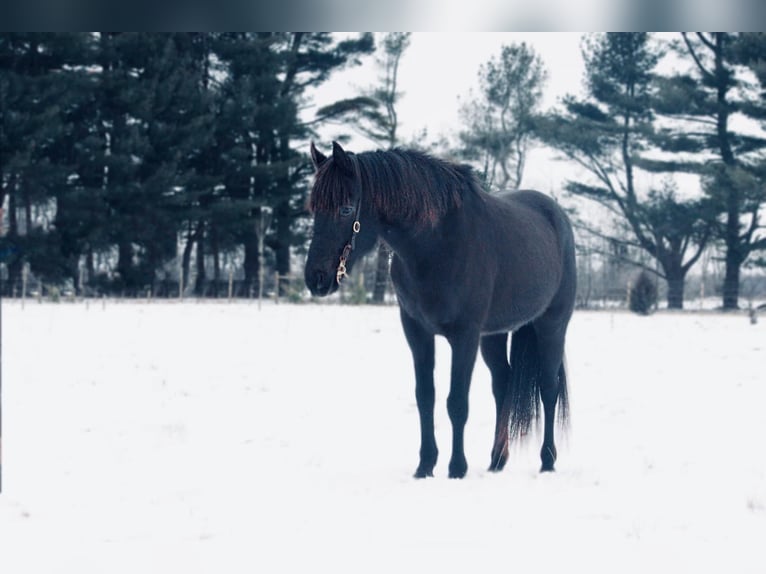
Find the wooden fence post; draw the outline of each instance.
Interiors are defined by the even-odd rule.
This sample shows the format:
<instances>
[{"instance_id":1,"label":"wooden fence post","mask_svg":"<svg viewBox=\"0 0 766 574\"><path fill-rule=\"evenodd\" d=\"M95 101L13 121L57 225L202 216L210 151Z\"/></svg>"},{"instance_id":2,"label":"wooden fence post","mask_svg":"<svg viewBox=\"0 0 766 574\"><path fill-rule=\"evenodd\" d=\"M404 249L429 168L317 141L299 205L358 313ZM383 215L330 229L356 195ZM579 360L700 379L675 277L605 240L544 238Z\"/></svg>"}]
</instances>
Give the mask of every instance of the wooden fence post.
<instances>
[{"instance_id":1,"label":"wooden fence post","mask_svg":"<svg viewBox=\"0 0 766 574\"><path fill-rule=\"evenodd\" d=\"M25 304L26 295L29 270L29 263L24 263L22 270L22 302L21 307L24 308Z\"/></svg>"},{"instance_id":2,"label":"wooden fence post","mask_svg":"<svg viewBox=\"0 0 766 574\"><path fill-rule=\"evenodd\" d=\"M274 278L275 276L274 292L275 304L279 304L280 290L280 277L279 272L275 272Z\"/></svg>"}]
</instances>

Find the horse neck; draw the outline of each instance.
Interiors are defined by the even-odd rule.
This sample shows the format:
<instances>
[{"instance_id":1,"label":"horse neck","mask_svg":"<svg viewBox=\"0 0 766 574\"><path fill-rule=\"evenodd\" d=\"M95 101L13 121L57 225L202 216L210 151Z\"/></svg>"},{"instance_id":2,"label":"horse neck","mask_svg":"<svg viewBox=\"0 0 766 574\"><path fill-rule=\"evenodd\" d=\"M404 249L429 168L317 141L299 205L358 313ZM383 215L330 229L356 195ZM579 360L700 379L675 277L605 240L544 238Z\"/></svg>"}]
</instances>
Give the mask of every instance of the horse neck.
<instances>
[{"instance_id":1,"label":"horse neck","mask_svg":"<svg viewBox=\"0 0 766 574\"><path fill-rule=\"evenodd\" d=\"M453 252L462 249L461 243L458 239L461 235L459 228L465 225L463 214L457 212L453 212L440 220L435 226L419 229L391 224L382 223L380 229L380 236L397 256L407 265L419 266L422 261L432 261L436 252Z\"/></svg>"},{"instance_id":2,"label":"horse neck","mask_svg":"<svg viewBox=\"0 0 766 574\"><path fill-rule=\"evenodd\" d=\"M393 214L387 213L384 206L386 202L377 202L373 196L375 193L396 194L398 191L385 188L366 193L362 200L372 212L376 232L400 258L415 261L425 258L433 259L434 248L458 248L458 238L472 232L468 229L473 221L478 221L483 217L484 203L468 193L464 194L460 207L454 207L439 219L435 225L415 223L415 224L404 223ZM471 183L466 181L461 184L467 186Z\"/></svg>"}]
</instances>

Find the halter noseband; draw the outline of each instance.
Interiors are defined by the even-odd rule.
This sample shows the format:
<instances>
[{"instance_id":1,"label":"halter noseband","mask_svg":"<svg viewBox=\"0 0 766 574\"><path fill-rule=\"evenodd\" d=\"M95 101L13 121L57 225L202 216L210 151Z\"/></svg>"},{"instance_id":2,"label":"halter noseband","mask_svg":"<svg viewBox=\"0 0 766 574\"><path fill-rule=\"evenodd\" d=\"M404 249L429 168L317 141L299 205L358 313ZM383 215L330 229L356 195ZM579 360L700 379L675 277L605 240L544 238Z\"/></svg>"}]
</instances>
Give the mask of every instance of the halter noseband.
<instances>
[{"instance_id":1,"label":"halter noseband","mask_svg":"<svg viewBox=\"0 0 766 574\"><path fill-rule=\"evenodd\" d=\"M360 215L361 199L362 192L361 183L359 176L359 170L356 157L349 155L349 156L354 167L355 177L358 182L358 196L354 208L355 219L352 226L352 234L350 239L346 244L343 249L336 272L336 281L339 286L344 277L347 276L346 265L348 258L355 247L355 243L356 237L360 231L361 227L359 219Z\"/></svg>"}]
</instances>

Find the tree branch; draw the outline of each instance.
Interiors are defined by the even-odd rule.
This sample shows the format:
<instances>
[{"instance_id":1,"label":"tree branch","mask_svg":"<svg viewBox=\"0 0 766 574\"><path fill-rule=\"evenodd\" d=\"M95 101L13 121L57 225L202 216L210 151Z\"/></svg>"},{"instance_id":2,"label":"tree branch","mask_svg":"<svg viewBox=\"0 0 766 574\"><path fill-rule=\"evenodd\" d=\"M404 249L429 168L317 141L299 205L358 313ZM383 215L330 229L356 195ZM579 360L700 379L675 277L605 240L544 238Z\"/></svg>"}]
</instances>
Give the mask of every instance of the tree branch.
<instances>
[{"instance_id":1,"label":"tree branch","mask_svg":"<svg viewBox=\"0 0 766 574\"><path fill-rule=\"evenodd\" d=\"M646 264L622 255L603 250L598 247L592 247L589 249L594 253L632 265L645 270L663 279L667 279L666 275L661 271ZM604 234L596 230L584 225L576 225L576 227L581 228L599 238L620 244L638 248L641 248L641 246L627 240Z\"/></svg>"},{"instance_id":2,"label":"tree branch","mask_svg":"<svg viewBox=\"0 0 766 574\"><path fill-rule=\"evenodd\" d=\"M705 77L712 80L714 76L711 72L706 69L701 61L698 56L695 50L687 36L687 32L682 32L681 34L689 52L697 66Z\"/></svg>"},{"instance_id":3,"label":"tree branch","mask_svg":"<svg viewBox=\"0 0 766 574\"><path fill-rule=\"evenodd\" d=\"M297 57L303 40L304 33L298 32L292 34L292 44L290 50L291 55L290 64L286 72L285 77L280 90L280 96L285 97L289 92L294 82L298 69L297 63L298 59Z\"/></svg>"},{"instance_id":4,"label":"tree branch","mask_svg":"<svg viewBox=\"0 0 766 574\"><path fill-rule=\"evenodd\" d=\"M699 39L712 51L716 51L716 46L709 40L705 37L703 33L699 32L695 33Z\"/></svg>"},{"instance_id":5,"label":"tree branch","mask_svg":"<svg viewBox=\"0 0 766 574\"><path fill-rule=\"evenodd\" d=\"M752 241L752 237L756 230L760 228L759 215L760 205L756 203L750 213L751 219L748 228L739 239L741 243L748 247L748 252Z\"/></svg>"},{"instance_id":6,"label":"tree branch","mask_svg":"<svg viewBox=\"0 0 766 574\"><path fill-rule=\"evenodd\" d=\"M686 263L682 263L682 270L685 276L688 271L698 260L700 258L706 247L709 239L711 235L711 227L707 226L703 235L701 239L697 243L697 249L695 253Z\"/></svg>"}]
</instances>

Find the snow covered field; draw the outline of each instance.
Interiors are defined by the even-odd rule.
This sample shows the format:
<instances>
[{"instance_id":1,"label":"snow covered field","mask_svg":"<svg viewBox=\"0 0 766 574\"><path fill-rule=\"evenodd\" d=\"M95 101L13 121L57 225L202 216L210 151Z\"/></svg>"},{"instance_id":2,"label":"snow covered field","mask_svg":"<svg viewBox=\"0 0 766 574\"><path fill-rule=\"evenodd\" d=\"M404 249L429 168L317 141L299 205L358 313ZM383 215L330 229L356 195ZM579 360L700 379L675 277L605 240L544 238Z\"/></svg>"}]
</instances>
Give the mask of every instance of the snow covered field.
<instances>
[{"instance_id":1,"label":"snow covered field","mask_svg":"<svg viewBox=\"0 0 766 574\"><path fill-rule=\"evenodd\" d=\"M2 303L3 492L0 496L0 573L91 573L454 572L766 572L766 317L753 327L743 315L662 313L645 319L622 312L578 312L573 319L567 349L571 386L572 425L566 438L559 438L557 473L539 475L539 438L514 448L504 473L487 473L494 415L488 371L480 360L474 374L466 439L469 473L464 481L447 480L450 428L445 405L450 351L442 339L437 346L437 436L441 454L434 478L420 482L410 478L417 464L419 436L412 369L396 308L270 305L173 303L41 304Z\"/></svg>"}]
</instances>

